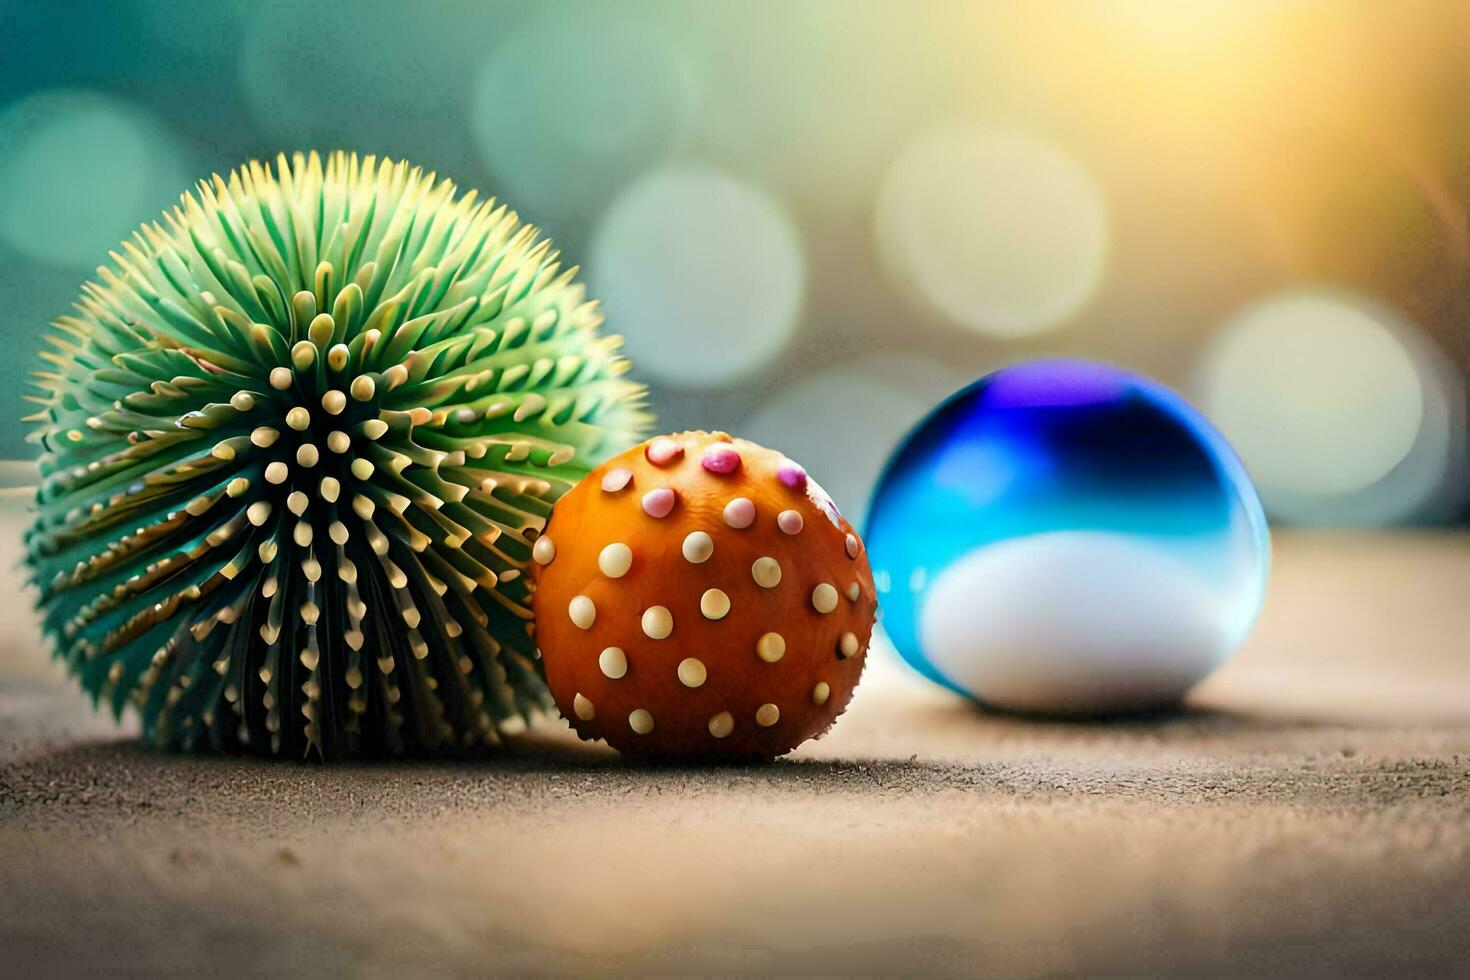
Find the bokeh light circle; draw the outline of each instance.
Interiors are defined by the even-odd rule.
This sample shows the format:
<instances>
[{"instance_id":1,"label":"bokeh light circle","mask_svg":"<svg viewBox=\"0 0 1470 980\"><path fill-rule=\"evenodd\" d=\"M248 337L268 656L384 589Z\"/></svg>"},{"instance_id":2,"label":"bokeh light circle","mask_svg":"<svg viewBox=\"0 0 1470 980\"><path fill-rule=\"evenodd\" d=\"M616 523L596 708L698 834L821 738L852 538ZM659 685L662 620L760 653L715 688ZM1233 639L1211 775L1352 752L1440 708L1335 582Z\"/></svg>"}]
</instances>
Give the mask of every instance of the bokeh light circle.
<instances>
[{"instance_id":1,"label":"bokeh light circle","mask_svg":"<svg viewBox=\"0 0 1470 980\"><path fill-rule=\"evenodd\" d=\"M1109 238L1107 209L1101 188L1081 166L1058 151L1015 135L966 127L948 127L925 134L905 150L886 174L877 204L875 234L883 264L898 284L953 322L1002 340L1031 335L1057 326L1090 299L1102 276Z\"/></svg>"},{"instance_id":2,"label":"bokeh light circle","mask_svg":"<svg viewBox=\"0 0 1470 980\"><path fill-rule=\"evenodd\" d=\"M166 126L144 110L119 98L90 90L51 89L23 98L0 111L0 240L28 258L61 267L93 268L143 221L153 219L186 189L190 176L181 163L182 152Z\"/></svg>"},{"instance_id":3,"label":"bokeh light circle","mask_svg":"<svg viewBox=\"0 0 1470 980\"><path fill-rule=\"evenodd\" d=\"M749 438L782 451L818 476L847 519L860 524L874 485L887 458L902 437L940 401L971 378L960 371L914 355L874 352L826 369L772 392L755 411L742 420L738 430Z\"/></svg>"},{"instance_id":4,"label":"bokeh light circle","mask_svg":"<svg viewBox=\"0 0 1470 980\"><path fill-rule=\"evenodd\" d=\"M798 233L783 206L762 191L731 176L705 169L672 169L649 174L618 197L597 227L590 250L589 275L594 294L604 300L615 330L625 335L627 350L642 370L674 386L693 387L726 384L752 374L776 356L794 333L805 290L805 262Z\"/></svg>"},{"instance_id":5,"label":"bokeh light circle","mask_svg":"<svg viewBox=\"0 0 1470 980\"><path fill-rule=\"evenodd\" d=\"M672 44L657 28L623 8L607 5L581 5L540 16L495 43L476 80L470 116L472 134L499 190L538 221L541 215L577 216L602 203L628 181L665 158L678 143L694 117L695 89Z\"/></svg>"},{"instance_id":6,"label":"bokeh light circle","mask_svg":"<svg viewBox=\"0 0 1470 980\"><path fill-rule=\"evenodd\" d=\"M1267 297L1232 316L1221 326L1201 356L1197 385L1205 410L1237 448L1259 486L1268 509L1277 516L1305 523L1389 523L1408 518L1438 491L1452 456L1454 403L1447 377L1427 341L1400 315L1378 303L1339 291L1300 289Z\"/></svg>"}]
</instances>

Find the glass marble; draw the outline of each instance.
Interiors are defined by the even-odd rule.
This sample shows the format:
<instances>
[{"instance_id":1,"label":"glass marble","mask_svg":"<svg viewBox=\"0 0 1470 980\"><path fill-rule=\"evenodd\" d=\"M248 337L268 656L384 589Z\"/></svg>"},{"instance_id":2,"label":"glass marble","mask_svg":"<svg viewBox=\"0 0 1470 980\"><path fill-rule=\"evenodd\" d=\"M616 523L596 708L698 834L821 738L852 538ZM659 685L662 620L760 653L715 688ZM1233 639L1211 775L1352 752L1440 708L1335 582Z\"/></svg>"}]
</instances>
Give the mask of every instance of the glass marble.
<instances>
[{"instance_id":1,"label":"glass marble","mask_svg":"<svg viewBox=\"0 0 1470 980\"><path fill-rule=\"evenodd\" d=\"M1147 710L1171 704L1236 650L1247 635L1263 600L1270 564L1269 532L1258 496L1240 460L1221 435L1184 399L1159 383L1115 367L1077 360L1043 360L1011 366L983 377L950 397L906 436L887 464L870 503L865 538L879 594L881 623L900 655L923 676L1000 710L1054 714L1101 714Z\"/></svg>"}]
</instances>

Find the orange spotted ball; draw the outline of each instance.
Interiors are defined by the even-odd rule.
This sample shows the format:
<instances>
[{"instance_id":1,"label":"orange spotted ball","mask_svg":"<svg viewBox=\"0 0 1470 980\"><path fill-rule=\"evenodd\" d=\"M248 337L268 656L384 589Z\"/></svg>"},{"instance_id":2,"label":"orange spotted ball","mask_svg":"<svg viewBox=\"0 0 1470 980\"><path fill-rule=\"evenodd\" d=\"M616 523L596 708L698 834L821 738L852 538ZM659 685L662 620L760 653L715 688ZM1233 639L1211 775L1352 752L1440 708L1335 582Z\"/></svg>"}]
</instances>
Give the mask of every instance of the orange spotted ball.
<instances>
[{"instance_id":1,"label":"orange spotted ball","mask_svg":"<svg viewBox=\"0 0 1470 980\"><path fill-rule=\"evenodd\" d=\"M687 432L657 437L607 461L561 498L533 548L535 632L550 689L562 713L584 739L601 738L622 752L646 756L773 758L826 731L846 707L863 670L876 610L874 583L862 543L819 485L784 455L723 433Z\"/></svg>"}]
</instances>

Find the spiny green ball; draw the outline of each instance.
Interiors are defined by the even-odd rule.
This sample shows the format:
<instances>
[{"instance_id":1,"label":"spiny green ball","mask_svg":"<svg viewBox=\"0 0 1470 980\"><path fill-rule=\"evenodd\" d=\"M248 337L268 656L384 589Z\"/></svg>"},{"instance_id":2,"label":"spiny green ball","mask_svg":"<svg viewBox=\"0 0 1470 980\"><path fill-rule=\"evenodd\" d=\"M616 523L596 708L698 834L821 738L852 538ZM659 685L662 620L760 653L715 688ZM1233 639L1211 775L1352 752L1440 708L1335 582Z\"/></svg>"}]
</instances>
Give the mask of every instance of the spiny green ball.
<instances>
[{"instance_id":1,"label":"spiny green ball","mask_svg":"<svg viewBox=\"0 0 1470 980\"><path fill-rule=\"evenodd\" d=\"M402 163L340 153L253 164L212 180L124 244L50 336L32 440L42 447L37 513L26 539L47 635L85 688L119 715L129 702L140 710L146 737L162 746L325 756L454 749L497 742L501 731L549 704L529 634L527 560L553 501L601 459L635 441L647 426L642 387L627 380L618 337L599 335L600 315L547 242L509 210Z\"/></svg>"}]
</instances>

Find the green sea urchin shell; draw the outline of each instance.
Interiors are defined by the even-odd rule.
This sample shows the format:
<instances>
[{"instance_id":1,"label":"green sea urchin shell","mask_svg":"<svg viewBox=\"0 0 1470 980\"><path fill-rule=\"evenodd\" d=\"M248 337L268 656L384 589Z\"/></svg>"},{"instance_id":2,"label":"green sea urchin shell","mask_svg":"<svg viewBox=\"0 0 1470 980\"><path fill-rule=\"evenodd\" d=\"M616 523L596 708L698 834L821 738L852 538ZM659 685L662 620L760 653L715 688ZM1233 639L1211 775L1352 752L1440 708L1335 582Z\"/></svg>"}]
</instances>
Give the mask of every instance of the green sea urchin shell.
<instances>
[{"instance_id":1,"label":"green sea urchin shell","mask_svg":"<svg viewBox=\"0 0 1470 980\"><path fill-rule=\"evenodd\" d=\"M528 632L526 561L553 500L601 458L633 442L647 425L642 387L625 379L618 337L599 335L600 315L547 242L509 210L402 163L339 153L256 163L199 185L198 193L124 244L50 336L32 440L42 447L38 513L25 539L48 635L85 688L119 714L130 701L140 709L146 737L159 745L324 756L448 749L497 742L500 727L548 704Z\"/></svg>"}]
</instances>

